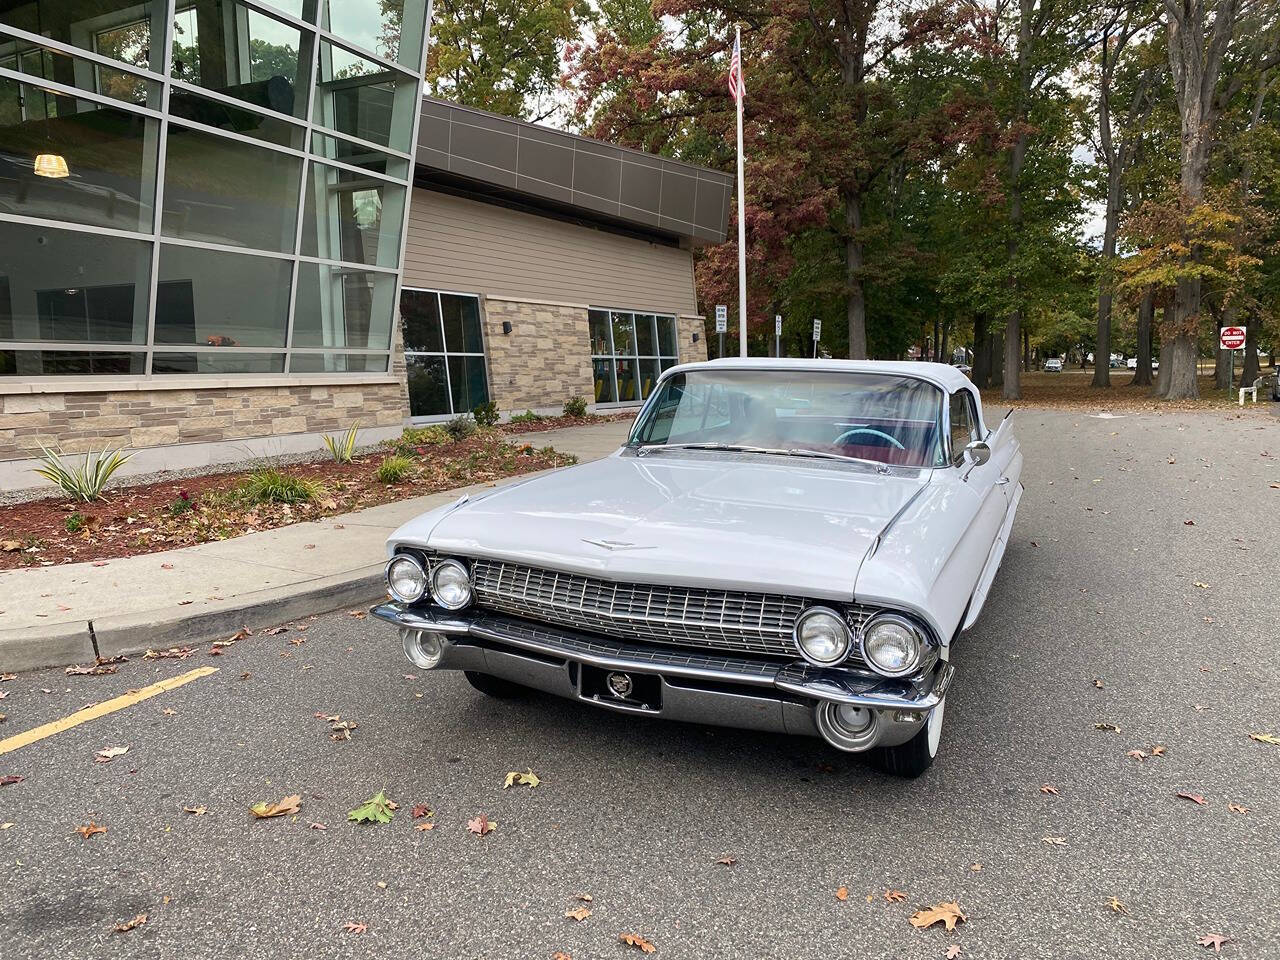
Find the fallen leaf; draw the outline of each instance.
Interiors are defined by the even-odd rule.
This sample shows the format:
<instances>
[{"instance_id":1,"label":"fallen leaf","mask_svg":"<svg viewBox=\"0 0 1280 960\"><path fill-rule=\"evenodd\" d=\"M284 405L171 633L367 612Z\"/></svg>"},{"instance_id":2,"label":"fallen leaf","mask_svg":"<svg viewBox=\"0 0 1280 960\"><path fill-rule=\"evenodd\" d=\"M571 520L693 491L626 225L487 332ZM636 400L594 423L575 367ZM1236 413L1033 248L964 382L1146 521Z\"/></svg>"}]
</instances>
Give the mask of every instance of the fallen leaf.
<instances>
[{"instance_id":1,"label":"fallen leaf","mask_svg":"<svg viewBox=\"0 0 1280 960\"><path fill-rule=\"evenodd\" d=\"M732 867L737 863L736 858L727 855L719 858L715 861L717 864Z\"/></svg>"},{"instance_id":2,"label":"fallen leaf","mask_svg":"<svg viewBox=\"0 0 1280 960\"><path fill-rule=\"evenodd\" d=\"M983 868L983 863L974 863L970 868L970 872L980 872Z\"/></svg>"},{"instance_id":3,"label":"fallen leaf","mask_svg":"<svg viewBox=\"0 0 1280 960\"><path fill-rule=\"evenodd\" d=\"M593 898L591 894L587 893L582 893L575 895L575 899L584 902L592 902Z\"/></svg>"},{"instance_id":4,"label":"fallen leaf","mask_svg":"<svg viewBox=\"0 0 1280 960\"><path fill-rule=\"evenodd\" d=\"M15 680L17 678L17 674L11 673L0 674L0 682L6 682Z\"/></svg>"},{"instance_id":5,"label":"fallen leaf","mask_svg":"<svg viewBox=\"0 0 1280 960\"><path fill-rule=\"evenodd\" d=\"M434 829L435 824L430 822L414 825L414 830L421 832L429 831Z\"/></svg>"},{"instance_id":6,"label":"fallen leaf","mask_svg":"<svg viewBox=\"0 0 1280 960\"><path fill-rule=\"evenodd\" d=\"M907 899L906 893L902 891L894 889L887 889L884 894L884 900L887 902L901 902Z\"/></svg>"},{"instance_id":7,"label":"fallen leaf","mask_svg":"<svg viewBox=\"0 0 1280 960\"><path fill-rule=\"evenodd\" d=\"M424 804L419 804L412 807L411 812L412 819L419 819L432 816L432 811L430 807Z\"/></svg>"},{"instance_id":8,"label":"fallen leaf","mask_svg":"<svg viewBox=\"0 0 1280 960\"><path fill-rule=\"evenodd\" d=\"M364 934L367 930L367 924L363 923L349 922L344 925L343 929L347 932L355 934Z\"/></svg>"},{"instance_id":9,"label":"fallen leaf","mask_svg":"<svg viewBox=\"0 0 1280 960\"><path fill-rule=\"evenodd\" d=\"M1128 913L1128 910L1125 904L1119 899L1115 897L1111 897L1107 902L1108 906L1113 912L1120 913Z\"/></svg>"},{"instance_id":10,"label":"fallen leaf","mask_svg":"<svg viewBox=\"0 0 1280 960\"><path fill-rule=\"evenodd\" d=\"M1249 733L1250 739L1263 743L1275 745L1280 745L1280 737L1270 733Z\"/></svg>"},{"instance_id":11,"label":"fallen leaf","mask_svg":"<svg viewBox=\"0 0 1280 960\"><path fill-rule=\"evenodd\" d=\"M77 827L75 832L79 833L85 841L96 834L103 834L107 832L107 827L98 825L91 820L87 825Z\"/></svg>"},{"instance_id":12,"label":"fallen leaf","mask_svg":"<svg viewBox=\"0 0 1280 960\"><path fill-rule=\"evenodd\" d=\"M13 827L15 823L9 822L0 823L0 830L7 830Z\"/></svg>"},{"instance_id":13,"label":"fallen leaf","mask_svg":"<svg viewBox=\"0 0 1280 960\"><path fill-rule=\"evenodd\" d=\"M509 772L505 779L504 790L516 784L527 785L532 788L540 784L541 780L531 769L527 769L524 773L514 772Z\"/></svg>"},{"instance_id":14,"label":"fallen leaf","mask_svg":"<svg viewBox=\"0 0 1280 960\"><path fill-rule=\"evenodd\" d=\"M147 922L147 914L138 914L130 920L123 923L117 924L112 928L115 933L125 933Z\"/></svg>"},{"instance_id":15,"label":"fallen leaf","mask_svg":"<svg viewBox=\"0 0 1280 960\"><path fill-rule=\"evenodd\" d=\"M1146 756L1142 750L1138 749L1127 751L1126 756L1132 759L1140 761L1144 760Z\"/></svg>"},{"instance_id":16,"label":"fallen leaf","mask_svg":"<svg viewBox=\"0 0 1280 960\"><path fill-rule=\"evenodd\" d=\"M1228 802L1228 811L1239 814L1247 814L1250 809L1246 806Z\"/></svg>"},{"instance_id":17,"label":"fallen leaf","mask_svg":"<svg viewBox=\"0 0 1280 960\"><path fill-rule=\"evenodd\" d=\"M948 960L955 960L955 958L959 957L961 953L961 946L958 944L952 944L948 949L945 956Z\"/></svg>"},{"instance_id":18,"label":"fallen leaf","mask_svg":"<svg viewBox=\"0 0 1280 960\"><path fill-rule=\"evenodd\" d=\"M363 610L352 610L348 611L348 615L358 620L363 620L367 618L367 612Z\"/></svg>"},{"instance_id":19,"label":"fallen leaf","mask_svg":"<svg viewBox=\"0 0 1280 960\"><path fill-rule=\"evenodd\" d=\"M1067 840L1063 837L1051 836L1042 837L1042 842L1049 845L1066 845Z\"/></svg>"},{"instance_id":20,"label":"fallen leaf","mask_svg":"<svg viewBox=\"0 0 1280 960\"><path fill-rule=\"evenodd\" d=\"M1177 797L1191 801L1198 805L1205 805L1206 802L1203 796L1182 792L1176 794Z\"/></svg>"},{"instance_id":21,"label":"fallen leaf","mask_svg":"<svg viewBox=\"0 0 1280 960\"><path fill-rule=\"evenodd\" d=\"M1221 946L1229 942L1232 942L1232 938L1219 934L1209 934L1197 938L1196 943L1207 948L1212 948L1215 954L1221 954Z\"/></svg>"},{"instance_id":22,"label":"fallen leaf","mask_svg":"<svg viewBox=\"0 0 1280 960\"><path fill-rule=\"evenodd\" d=\"M265 636L276 636L287 632L289 628L286 626L278 626L262 631Z\"/></svg>"},{"instance_id":23,"label":"fallen leaf","mask_svg":"<svg viewBox=\"0 0 1280 960\"><path fill-rule=\"evenodd\" d=\"M0 541L0 552L17 552L21 550L22 546L20 542L15 540L7 540L3 541Z\"/></svg>"},{"instance_id":24,"label":"fallen leaf","mask_svg":"<svg viewBox=\"0 0 1280 960\"><path fill-rule=\"evenodd\" d=\"M467 830L475 835L483 836L496 829L497 823L488 819L485 814L480 813L473 819L467 822Z\"/></svg>"},{"instance_id":25,"label":"fallen leaf","mask_svg":"<svg viewBox=\"0 0 1280 960\"><path fill-rule=\"evenodd\" d=\"M94 762L101 763L108 763L117 757L127 753L129 749L128 747L111 747L98 751L95 755Z\"/></svg>"},{"instance_id":26,"label":"fallen leaf","mask_svg":"<svg viewBox=\"0 0 1280 960\"><path fill-rule=\"evenodd\" d=\"M552 954L551 960L572 960L572 956L562 951L557 951Z\"/></svg>"},{"instance_id":27,"label":"fallen leaf","mask_svg":"<svg viewBox=\"0 0 1280 960\"><path fill-rule=\"evenodd\" d=\"M578 922L582 922L592 914L591 910L585 907L579 907L579 908L567 910L564 916Z\"/></svg>"},{"instance_id":28,"label":"fallen leaf","mask_svg":"<svg viewBox=\"0 0 1280 960\"><path fill-rule=\"evenodd\" d=\"M846 886L840 886L835 893L835 896L838 901L846 901L848 897L848 891Z\"/></svg>"},{"instance_id":29,"label":"fallen leaf","mask_svg":"<svg viewBox=\"0 0 1280 960\"><path fill-rule=\"evenodd\" d=\"M958 902L944 902L930 908L920 910L911 916L909 921L913 926L923 929L940 922L944 923L946 931L953 930L958 922L965 922L966 918L958 906Z\"/></svg>"},{"instance_id":30,"label":"fallen leaf","mask_svg":"<svg viewBox=\"0 0 1280 960\"><path fill-rule=\"evenodd\" d=\"M198 806L184 806L183 810L187 813L196 816L202 816L207 812L207 808L202 805Z\"/></svg>"},{"instance_id":31,"label":"fallen leaf","mask_svg":"<svg viewBox=\"0 0 1280 960\"><path fill-rule=\"evenodd\" d=\"M163 715L168 716L175 716L179 712L171 708L165 708L162 712Z\"/></svg>"},{"instance_id":32,"label":"fallen leaf","mask_svg":"<svg viewBox=\"0 0 1280 960\"><path fill-rule=\"evenodd\" d=\"M1190 526L1194 526L1196 525L1194 520L1189 519L1183 521L1184 525Z\"/></svg>"},{"instance_id":33,"label":"fallen leaf","mask_svg":"<svg viewBox=\"0 0 1280 960\"><path fill-rule=\"evenodd\" d=\"M1100 679L1094 679L1094 686L1099 689L1103 689L1104 687L1103 681Z\"/></svg>"},{"instance_id":34,"label":"fallen leaf","mask_svg":"<svg viewBox=\"0 0 1280 960\"><path fill-rule=\"evenodd\" d=\"M638 935L630 933L624 933L619 935L620 941L628 945L636 947L646 954L655 952L656 948L650 941Z\"/></svg>"},{"instance_id":35,"label":"fallen leaf","mask_svg":"<svg viewBox=\"0 0 1280 960\"><path fill-rule=\"evenodd\" d=\"M327 830L327 826L325 824L317 822L309 823L309 829L323 831Z\"/></svg>"},{"instance_id":36,"label":"fallen leaf","mask_svg":"<svg viewBox=\"0 0 1280 960\"><path fill-rule=\"evenodd\" d=\"M99 665L83 666L76 665L66 668L65 673L68 675L78 676L85 675L108 675L117 673L119 668L114 665L98 664Z\"/></svg>"},{"instance_id":37,"label":"fallen leaf","mask_svg":"<svg viewBox=\"0 0 1280 960\"><path fill-rule=\"evenodd\" d=\"M1208 589L1210 585L1204 582L1196 581L1193 585L1198 588L1203 589Z\"/></svg>"},{"instance_id":38,"label":"fallen leaf","mask_svg":"<svg viewBox=\"0 0 1280 960\"><path fill-rule=\"evenodd\" d=\"M386 797L384 791L379 790L372 798L348 813L348 820L355 822L389 823L393 818L396 805Z\"/></svg>"},{"instance_id":39,"label":"fallen leaf","mask_svg":"<svg viewBox=\"0 0 1280 960\"><path fill-rule=\"evenodd\" d=\"M0 787L16 784L24 781L25 777L20 775L6 775L1 777L0 778Z\"/></svg>"},{"instance_id":40,"label":"fallen leaf","mask_svg":"<svg viewBox=\"0 0 1280 960\"><path fill-rule=\"evenodd\" d=\"M1155 745L1150 748L1149 755L1152 756L1159 756L1164 755L1166 751L1166 747L1162 745Z\"/></svg>"},{"instance_id":41,"label":"fallen leaf","mask_svg":"<svg viewBox=\"0 0 1280 960\"><path fill-rule=\"evenodd\" d=\"M1115 732L1121 732L1119 727L1113 724L1105 722L1100 722L1094 724L1094 729Z\"/></svg>"},{"instance_id":42,"label":"fallen leaf","mask_svg":"<svg viewBox=\"0 0 1280 960\"><path fill-rule=\"evenodd\" d=\"M174 569L173 564L169 563L162 563L159 567L163 570L170 570Z\"/></svg>"},{"instance_id":43,"label":"fallen leaf","mask_svg":"<svg viewBox=\"0 0 1280 960\"><path fill-rule=\"evenodd\" d=\"M1058 791L1057 788L1049 784L1043 784L1040 788L1040 792L1043 794L1054 795L1058 795Z\"/></svg>"},{"instance_id":44,"label":"fallen leaf","mask_svg":"<svg viewBox=\"0 0 1280 960\"><path fill-rule=\"evenodd\" d=\"M260 802L249 808L256 818L271 818L291 814L295 814L299 812L301 801L300 795L291 795L283 798L277 803Z\"/></svg>"}]
</instances>

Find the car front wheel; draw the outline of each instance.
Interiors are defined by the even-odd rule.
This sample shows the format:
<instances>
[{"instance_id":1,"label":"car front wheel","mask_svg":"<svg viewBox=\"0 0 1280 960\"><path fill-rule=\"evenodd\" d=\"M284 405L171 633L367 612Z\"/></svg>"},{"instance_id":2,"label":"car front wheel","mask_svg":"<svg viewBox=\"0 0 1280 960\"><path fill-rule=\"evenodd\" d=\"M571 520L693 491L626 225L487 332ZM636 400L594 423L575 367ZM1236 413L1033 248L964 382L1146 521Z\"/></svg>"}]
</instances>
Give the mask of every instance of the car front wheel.
<instances>
[{"instance_id":1,"label":"car front wheel","mask_svg":"<svg viewBox=\"0 0 1280 960\"><path fill-rule=\"evenodd\" d=\"M529 692L527 688L506 679L475 671L464 671L464 675L472 687L485 695L499 699L511 699L520 697Z\"/></svg>"},{"instance_id":2,"label":"car front wheel","mask_svg":"<svg viewBox=\"0 0 1280 960\"><path fill-rule=\"evenodd\" d=\"M874 761L884 772L897 776L912 779L919 777L931 766L939 750L945 707L945 698L930 712L922 729L908 741L896 746L879 748L875 753Z\"/></svg>"}]
</instances>

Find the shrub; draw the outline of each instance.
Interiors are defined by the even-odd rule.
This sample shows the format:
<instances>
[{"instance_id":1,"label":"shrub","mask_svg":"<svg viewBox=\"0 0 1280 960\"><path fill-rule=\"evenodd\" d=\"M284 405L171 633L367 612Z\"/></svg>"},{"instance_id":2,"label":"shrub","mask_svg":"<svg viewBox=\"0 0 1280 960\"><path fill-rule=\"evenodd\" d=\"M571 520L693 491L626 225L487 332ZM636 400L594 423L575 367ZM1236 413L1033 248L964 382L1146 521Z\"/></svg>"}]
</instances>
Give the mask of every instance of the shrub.
<instances>
[{"instance_id":1,"label":"shrub","mask_svg":"<svg viewBox=\"0 0 1280 960\"><path fill-rule=\"evenodd\" d=\"M109 451L105 448L99 453L88 452L80 465L70 466L63 461L59 455L41 446L41 458L42 466L35 468L34 472L55 484L68 494L85 502L97 500L110 477L131 458L132 454L123 454L121 450Z\"/></svg>"},{"instance_id":2,"label":"shrub","mask_svg":"<svg viewBox=\"0 0 1280 960\"><path fill-rule=\"evenodd\" d=\"M524 413L512 415L510 422L514 424L535 423L547 418L530 410L526 410Z\"/></svg>"},{"instance_id":3,"label":"shrub","mask_svg":"<svg viewBox=\"0 0 1280 960\"><path fill-rule=\"evenodd\" d=\"M179 516L191 510L194 505L194 500L186 490L180 490L177 498L171 502L168 509L172 516Z\"/></svg>"},{"instance_id":4,"label":"shrub","mask_svg":"<svg viewBox=\"0 0 1280 960\"><path fill-rule=\"evenodd\" d=\"M392 484L397 483L404 479L413 468L413 462L405 456L393 455L384 459L377 469L375 476L377 480L385 484Z\"/></svg>"},{"instance_id":5,"label":"shrub","mask_svg":"<svg viewBox=\"0 0 1280 960\"><path fill-rule=\"evenodd\" d=\"M74 534L79 532L86 526L87 520L81 513L75 512L68 516L64 521L64 525L68 533Z\"/></svg>"},{"instance_id":6,"label":"shrub","mask_svg":"<svg viewBox=\"0 0 1280 960\"><path fill-rule=\"evenodd\" d=\"M474 435L477 429L475 422L468 415L460 414L449 421L445 426L446 431L455 440L464 440Z\"/></svg>"},{"instance_id":7,"label":"shrub","mask_svg":"<svg viewBox=\"0 0 1280 960\"><path fill-rule=\"evenodd\" d=\"M472 415L477 426L484 428L496 426L499 421L499 413L497 405L494 401L488 401L475 406L472 411Z\"/></svg>"},{"instance_id":8,"label":"shrub","mask_svg":"<svg viewBox=\"0 0 1280 960\"><path fill-rule=\"evenodd\" d=\"M401 440L413 446L443 445L449 442L451 438L449 433L445 428L437 425L406 429L403 433Z\"/></svg>"},{"instance_id":9,"label":"shrub","mask_svg":"<svg viewBox=\"0 0 1280 960\"><path fill-rule=\"evenodd\" d=\"M585 417L587 413L587 403L586 398L580 395L574 395L564 402L563 412L566 417L579 418Z\"/></svg>"},{"instance_id":10,"label":"shrub","mask_svg":"<svg viewBox=\"0 0 1280 960\"><path fill-rule=\"evenodd\" d=\"M334 461L341 464L350 463L353 458L356 446L357 431L359 426L359 421L355 421L344 434L323 436L323 441Z\"/></svg>"},{"instance_id":11,"label":"shrub","mask_svg":"<svg viewBox=\"0 0 1280 960\"><path fill-rule=\"evenodd\" d=\"M243 497L254 503L283 503L288 504L308 502L316 498L323 488L319 482L292 476L273 467L258 470L251 474L238 488Z\"/></svg>"}]
</instances>

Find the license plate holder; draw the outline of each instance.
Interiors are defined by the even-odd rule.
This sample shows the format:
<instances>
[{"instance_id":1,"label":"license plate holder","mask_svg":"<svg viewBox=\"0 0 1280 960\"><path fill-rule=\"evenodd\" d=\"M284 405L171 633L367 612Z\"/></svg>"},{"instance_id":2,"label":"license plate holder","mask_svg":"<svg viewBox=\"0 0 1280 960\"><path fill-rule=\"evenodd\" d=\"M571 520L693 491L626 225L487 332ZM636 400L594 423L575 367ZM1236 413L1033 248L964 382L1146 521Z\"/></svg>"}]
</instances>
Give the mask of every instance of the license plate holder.
<instances>
[{"instance_id":1,"label":"license plate holder","mask_svg":"<svg viewBox=\"0 0 1280 960\"><path fill-rule=\"evenodd\" d=\"M661 680L657 675L637 673L631 671L611 670L585 665L581 667L579 686L580 695L583 699L650 712L661 711Z\"/></svg>"}]
</instances>

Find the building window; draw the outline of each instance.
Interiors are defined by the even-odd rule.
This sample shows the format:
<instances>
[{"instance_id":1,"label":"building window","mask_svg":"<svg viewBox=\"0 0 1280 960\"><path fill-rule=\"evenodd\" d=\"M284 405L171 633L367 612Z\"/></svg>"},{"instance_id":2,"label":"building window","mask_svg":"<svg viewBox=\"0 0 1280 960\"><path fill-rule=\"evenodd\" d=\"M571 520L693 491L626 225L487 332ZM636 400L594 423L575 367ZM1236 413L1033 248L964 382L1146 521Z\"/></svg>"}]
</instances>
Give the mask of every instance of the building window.
<instances>
[{"instance_id":1,"label":"building window","mask_svg":"<svg viewBox=\"0 0 1280 960\"><path fill-rule=\"evenodd\" d=\"M405 346L411 417L445 416L468 412L489 399L481 323L479 298L475 296L406 289L401 294L401 320Z\"/></svg>"},{"instance_id":2,"label":"building window","mask_svg":"<svg viewBox=\"0 0 1280 960\"><path fill-rule=\"evenodd\" d=\"M678 363L676 325L675 316L592 309L588 312L594 385L594 401L598 404L639 402L648 397L662 371Z\"/></svg>"}]
</instances>

